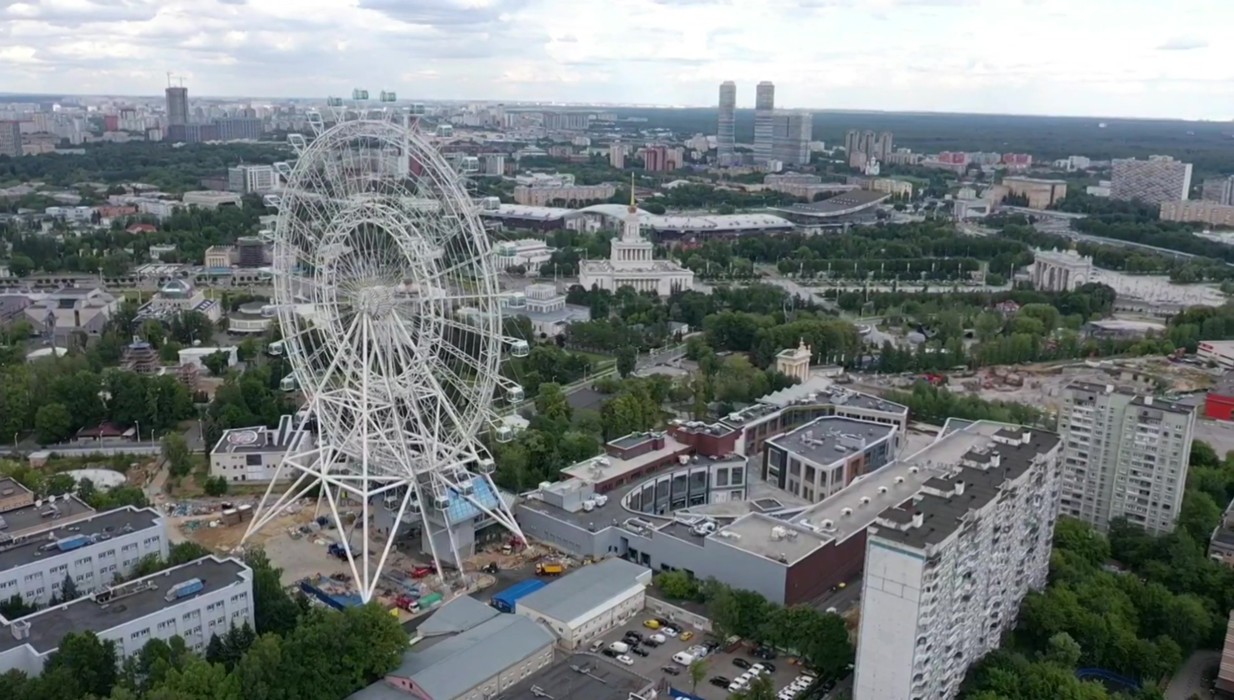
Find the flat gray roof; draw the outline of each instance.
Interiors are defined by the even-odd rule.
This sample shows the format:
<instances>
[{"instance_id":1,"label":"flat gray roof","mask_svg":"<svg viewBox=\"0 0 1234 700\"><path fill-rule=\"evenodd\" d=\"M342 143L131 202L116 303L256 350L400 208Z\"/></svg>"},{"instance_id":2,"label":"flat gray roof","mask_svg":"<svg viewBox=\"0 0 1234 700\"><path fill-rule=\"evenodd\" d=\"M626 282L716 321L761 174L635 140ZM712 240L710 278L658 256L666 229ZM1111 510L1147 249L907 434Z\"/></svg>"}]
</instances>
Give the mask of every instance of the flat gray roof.
<instances>
[{"instance_id":1,"label":"flat gray roof","mask_svg":"<svg viewBox=\"0 0 1234 700\"><path fill-rule=\"evenodd\" d=\"M610 558L598 563L578 568L556 581L518 600L518 608L532 610L552 619L567 623L586 614L610 599L636 585L646 586L651 580L651 569L619 558Z\"/></svg>"},{"instance_id":2,"label":"flat gray roof","mask_svg":"<svg viewBox=\"0 0 1234 700\"><path fill-rule=\"evenodd\" d=\"M1067 389L1084 391L1097 394L1114 393L1134 397L1130 403L1147 408L1153 408L1173 413L1186 414L1194 412L1194 407L1178 402L1153 397L1112 383L1104 385L1090 382L1074 381L1066 385Z\"/></svg>"},{"instance_id":3,"label":"flat gray roof","mask_svg":"<svg viewBox=\"0 0 1234 700\"><path fill-rule=\"evenodd\" d=\"M707 537L713 541L711 545L722 543L788 566L798 561L827 543L829 539L810 531L792 527L786 521L760 513L750 513Z\"/></svg>"},{"instance_id":4,"label":"flat gray roof","mask_svg":"<svg viewBox=\"0 0 1234 700\"><path fill-rule=\"evenodd\" d=\"M831 379L823 377L812 377L806 381L769 394L761 398L754 404L723 418L721 422L734 426L741 426L772 414L783 408L795 405L825 405L846 406L898 416L906 415L908 410L906 406L885 400L879 397L835 385Z\"/></svg>"},{"instance_id":5,"label":"flat gray roof","mask_svg":"<svg viewBox=\"0 0 1234 700\"><path fill-rule=\"evenodd\" d=\"M71 518L73 522L82 519L81 516L93 513L93 509L75 496L57 499L54 504L59 512L59 517L54 519L41 516L50 506L46 502L40 505L33 504L20 508L0 513L0 517L7 525L0 531L13 537L27 530L66 526Z\"/></svg>"},{"instance_id":6,"label":"flat gray roof","mask_svg":"<svg viewBox=\"0 0 1234 700\"><path fill-rule=\"evenodd\" d=\"M126 589L140 582L152 582L157 586L105 603L97 603L94 596L87 596L65 604L43 610L20 619L30 623L30 633L28 639L18 640L13 637L8 623L0 633L0 653L28 644L40 654L45 654L56 649L64 636L71 632L102 632L134 621L169 607L164 597L171 588L178 584L195 579L201 579L205 586L203 593L216 590L241 582L249 576L249 568L236 559L219 559L211 555L124 585L114 590Z\"/></svg>"},{"instance_id":7,"label":"flat gray roof","mask_svg":"<svg viewBox=\"0 0 1234 700\"><path fill-rule=\"evenodd\" d=\"M524 616L512 614L498 614L462 632L431 638L417 644L404 653L403 663L388 676L413 679L432 698L455 698L463 695L479 684L555 643L556 638L548 629ZM352 698L382 698L381 691L390 689L382 680L370 686L370 695L354 694ZM480 602L462 595L445 606L485 606Z\"/></svg>"},{"instance_id":8,"label":"flat gray roof","mask_svg":"<svg viewBox=\"0 0 1234 700\"><path fill-rule=\"evenodd\" d=\"M32 532L21 537L15 542L0 549L0 571L27 564L37 559L45 560L61 553L57 550L46 551L42 556L35 556L47 546L52 545L58 540L79 535L90 537L108 538L126 531L135 531L157 527L161 519L158 512L150 508L139 509L132 506L127 506L60 525L52 525L52 521L48 520L49 528Z\"/></svg>"},{"instance_id":9,"label":"flat gray roof","mask_svg":"<svg viewBox=\"0 0 1234 700\"><path fill-rule=\"evenodd\" d=\"M628 700L631 694L644 692L653 682L601 656L579 653L558 660L549 666L501 693L497 700L544 700L550 696L554 700Z\"/></svg>"},{"instance_id":10,"label":"flat gray roof","mask_svg":"<svg viewBox=\"0 0 1234 700\"><path fill-rule=\"evenodd\" d=\"M912 511L923 515L923 525L902 530L891 528L878 528L878 537L916 548L922 548L942 542L960 527L962 517L970 511L982 508L995 498L1003 484L1014 481L1027 472L1037 458L1056 448L1061 438L1054 433L1026 428L1022 431L1013 431L1017 435L1028 432L1031 440L1026 444L1010 445L995 443L976 457L975 461L990 465L994 460L994 455L998 455L998 466L983 468L964 466L948 479L931 479L928 486L948 494L943 496L925 492L911 507L911 512L897 511L899 523L911 522ZM1000 437L1013 438L1012 430L1001 430ZM953 493L958 482L964 483L963 493Z\"/></svg>"},{"instance_id":11,"label":"flat gray roof","mask_svg":"<svg viewBox=\"0 0 1234 700\"><path fill-rule=\"evenodd\" d=\"M13 496L19 493L33 494L30 490L15 480L9 477L0 477L0 496L7 497ZM10 493L3 493L10 490Z\"/></svg>"},{"instance_id":12,"label":"flat gray roof","mask_svg":"<svg viewBox=\"0 0 1234 700\"><path fill-rule=\"evenodd\" d=\"M846 459L851 455L892 436L896 426L838 416L824 416L787 433L771 438L766 442L823 467Z\"/></svg>"}]
</instances>

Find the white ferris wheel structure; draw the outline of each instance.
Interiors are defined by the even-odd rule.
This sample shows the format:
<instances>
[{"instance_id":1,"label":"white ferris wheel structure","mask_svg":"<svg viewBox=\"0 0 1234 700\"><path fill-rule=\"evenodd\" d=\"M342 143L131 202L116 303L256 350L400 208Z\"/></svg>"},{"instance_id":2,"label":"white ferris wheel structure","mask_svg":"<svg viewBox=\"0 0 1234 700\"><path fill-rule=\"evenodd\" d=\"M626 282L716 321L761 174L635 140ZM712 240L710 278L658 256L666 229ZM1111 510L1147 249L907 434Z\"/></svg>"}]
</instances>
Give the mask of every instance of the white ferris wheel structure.
<instances>
[{"instance_id":1,"label":"white ferris wheel structure","mask_svg":"<svg viewBox=\"0 0 1234 700\"><path fill-rule=\"evenodd\" d=\"M297 438L315 431L317 437L284 457L246 532L245 540L308 497L317 497L318 508L328 507L361 598L368 602L378 590L401 527L418 519L424 553L430 554L445 587L463 581L462 566L479 526L499 525L520 541L524 539L508 505L492 481L494 463L480 439L491 430L498 440L509 439L509 428L498 427L498 410L523 401L523 388L500 373L504 355L527 356L528 341L504 336L499 288L489 240L457 173L417 129L416 108L395 108L395 94L382 92L379 106L368 103L367 91L357 90L349 104L331 97L325 112L311 113L312 139L295 133L288 138L297 155L295 162L275 164L284 186L266 200L278 210L277 225L267 235L272 245L274 299L285 351L306 404L296 421Z\"/></svg>"}]
</instances>

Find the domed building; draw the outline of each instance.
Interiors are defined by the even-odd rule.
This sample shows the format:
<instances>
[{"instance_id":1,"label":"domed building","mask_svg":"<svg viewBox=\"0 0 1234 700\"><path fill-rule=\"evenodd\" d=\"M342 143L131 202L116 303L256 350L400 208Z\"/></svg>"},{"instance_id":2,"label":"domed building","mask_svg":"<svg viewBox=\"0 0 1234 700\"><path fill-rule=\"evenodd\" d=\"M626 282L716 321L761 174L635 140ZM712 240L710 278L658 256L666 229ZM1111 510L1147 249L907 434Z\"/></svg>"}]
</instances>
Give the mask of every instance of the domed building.
<instances>
[{"instance_id":1,"label":"domed building","mask_svg":"<svg viewBox=\"0 0 1234 700\"><path fill-rule=\"evenodd\" d=\"M216 301L206 298L203 292L195 287L188 279L172 279L165 283L151 301L144 305L139 312L139 319L152 319L165 320L178 313L186 311L196 311L204 315L213 322L217 322L221 315L220 305Z\"/></svg>"}]
</instances>

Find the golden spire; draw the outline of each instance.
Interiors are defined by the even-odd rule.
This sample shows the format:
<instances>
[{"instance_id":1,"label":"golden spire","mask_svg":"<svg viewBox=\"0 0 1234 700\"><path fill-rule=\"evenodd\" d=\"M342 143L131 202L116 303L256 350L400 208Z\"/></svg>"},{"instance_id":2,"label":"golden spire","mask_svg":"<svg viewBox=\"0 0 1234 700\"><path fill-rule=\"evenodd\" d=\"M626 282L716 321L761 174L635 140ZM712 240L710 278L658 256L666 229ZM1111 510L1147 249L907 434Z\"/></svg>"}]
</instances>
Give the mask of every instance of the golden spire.
<instances>
[{"instance_id":1,"label":"golden spire","mask_svg":"<svg viewBox=\"0 0 1234 700\"><path fill-rule=\"evenodd\" d=\"M629 212L635 212L637 208L636 206L635 193L635 174L632 172L630 176L630 197Z\"/></svg>"}]
</instances>

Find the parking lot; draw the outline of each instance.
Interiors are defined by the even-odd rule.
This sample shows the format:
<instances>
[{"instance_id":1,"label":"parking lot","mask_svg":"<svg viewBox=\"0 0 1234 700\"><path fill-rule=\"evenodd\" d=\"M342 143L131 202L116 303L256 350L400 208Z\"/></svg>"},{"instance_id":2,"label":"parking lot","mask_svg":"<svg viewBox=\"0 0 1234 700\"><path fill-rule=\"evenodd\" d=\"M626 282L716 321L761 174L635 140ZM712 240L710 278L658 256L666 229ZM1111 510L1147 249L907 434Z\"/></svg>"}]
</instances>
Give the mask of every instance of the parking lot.
<instances>
[{"instance_id":1,"label":"parking lot","mask_svg":"<svg viewBox=\"0 0 1234 700\"><path fill-rule=\"evenodd\" d=\"M635 662L630 667L634 672L651 679L656 679L667 676L672 686L708 700L726 700L731 695L728 690L711 684L710 680L717 676L733 681L746 670L733 664L733 658L739 658L752 663L757 662L768 663L750 655L748 647L743 646L733 653L718 650L704 659L708 673L695 689L691 690L690 675L688 669L672 661L672 656L693 646L711 640L707 635L687 627L681 632L693 632L693 637L686 642L678 638L669 638L663 645L656 647L641 646L649 655L645 657L632 653L627 654ZM778 692L793 681L800 673L799 667L792 665L788 658L778 657L769 662L776 667L772 674L774 690ZM645 638L656 632L643 626L643 620L650 615L634 618L631 623L610 632L601 637L605 647L614 642L621 641L626 631L634 630ZM661 668L666 666L679 669L679 675L666 674ZM618 663L611 658L606 657L606 661Z\"/></svg>"}]
</instances>

